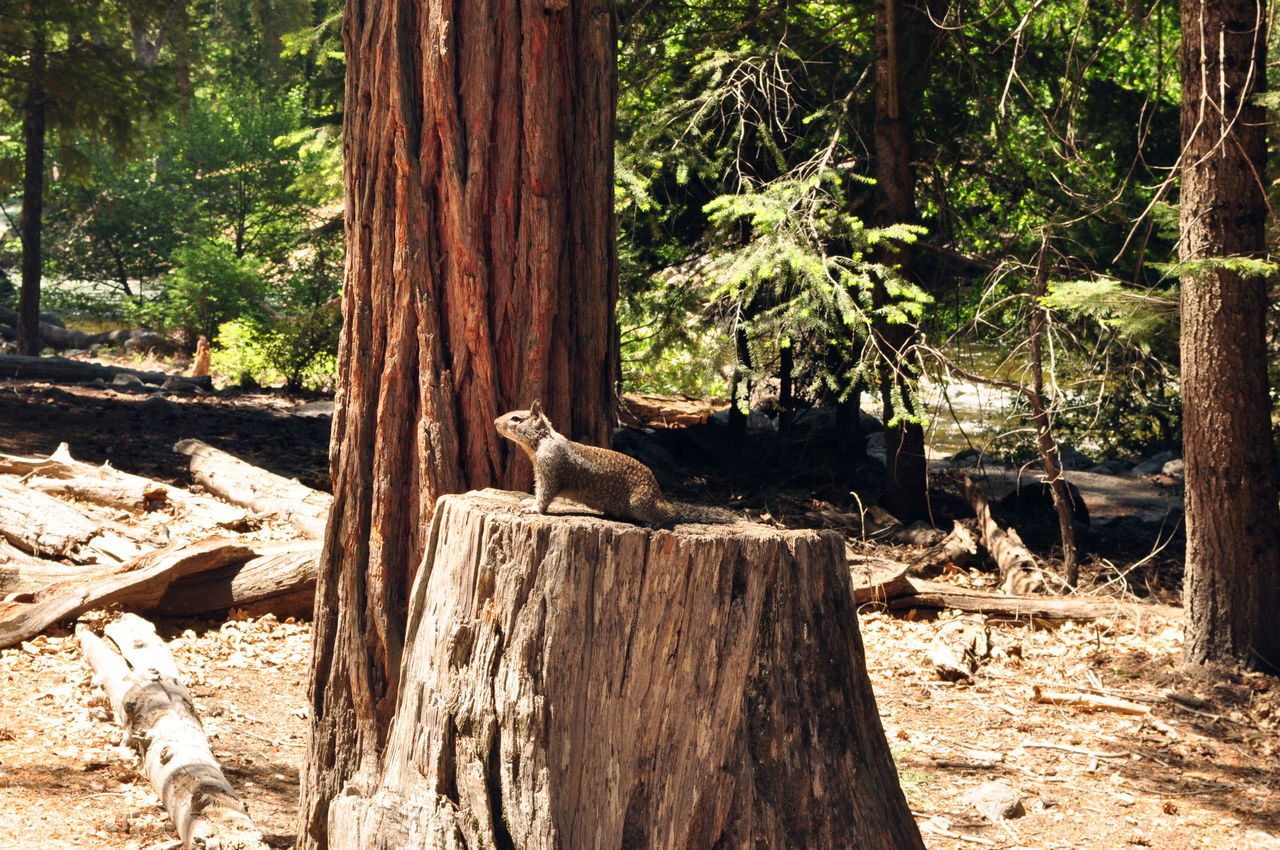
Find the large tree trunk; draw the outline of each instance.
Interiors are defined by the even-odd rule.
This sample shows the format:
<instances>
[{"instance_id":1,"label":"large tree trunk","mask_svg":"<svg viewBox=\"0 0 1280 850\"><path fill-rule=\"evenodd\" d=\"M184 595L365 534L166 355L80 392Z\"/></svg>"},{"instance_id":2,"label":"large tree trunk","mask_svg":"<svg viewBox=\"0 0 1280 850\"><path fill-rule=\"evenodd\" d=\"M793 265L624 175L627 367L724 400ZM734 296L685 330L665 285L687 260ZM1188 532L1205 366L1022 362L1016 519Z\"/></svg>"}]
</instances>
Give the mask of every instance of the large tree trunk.
<instances>
[{"instance_id":1,"label":"large tree trunk","mask_svg":"<svg viewBox=\"0 0 1280 850\"><path fill-rule=\"evenodd\" d=\"M726 530L656 531L589 517L548 518L520 512L519 494L488 491L444 498L437 508L429 547L412 595L400 697L382 770L360 778L331 808L332 846L344 848L742 848L922 848L921 840L901 791L870 688L841 537L831 532L787 532L743 523Z\"/></svg>"},{"instance_id":2,"label":"large tree trunk","mask_svg":"<svg viewBox=\"0 0 1280 850\"><path fill-rule=\"evenodd\" d=\"M1276 669L1280 664L1280 529L1274 449L1271 433L1264 320L1267 312L1266 278L1203 263L1189 267L1181 280L1181 348L1187 539L1184 597L1187 614L1184 656L1188 662L1227 662ZM1182 86L1181 261L1261 257L1265 250L1265 203L1266 115L1253 97L1264 88L1266 8L1255 0L1182 0Z\"/></svg>"},{"instance_id":3,"label":"large tree trunk","mask_svg":"<svg viewBox=\"0 0 1280 850\"><path fill-rule=\"evenodd\" d=\"M311 749L302 787L301 847L324 847L328 804L350 777L377 769L396 700L408 588L422 555L433 503L440 494L497 484L525 486L531 477L526 459L502 444L492 425L495 416L538 399L570 438L603 445L609 439L617 353L613 315L616 287L613 213L613 161L615 16L606 0L442 3L437 0L348 0L343 22L348 68L344 130L347 254L338 396L331 453L334 503L318 574L313 660Z\"/></svg>"},{"instance_id":4,"label":"large tree trunk","mask_svg":"<svg viewBox=\"0 0 1280 850\"><path fill-rule=\"evenodd\" d=\"M25 355L40 354L39 309L42 269L42 252L41 241L43 208L47 95L45 89L46 53L44 21L37 21L32 36L27 97L23 105L23 140L25 148L20 236L22 247L22 277L20 293L18 324L18 353Z\"/></svg>"},{"instance_id":5,"label":"large tree trunk","mask_svg":"<svg viewBox=\"0 0 1280 850\"><path fill-rule=\"evenodd\" d=\"M915 181L910 159L912 144L911 108L903 72L904 32L912 32L903 22L904 10L899 0L875 0L875 118L876 224L880 226L916 222L917 216L914 199ZM903 413L911 414L909 385L916 375L907 360L915 335L912 327L876 319L875 332L884 365L881 370L881 391L886 431L886 481L885 506L900 519L907 521L927 516L927 472L922 425L903 417ZM911 254L905 247L884 248L879 259L887 265L897 266L904 277L910 278ZM889 298L883 285L878 285L873 295L877 307L883 306Z\"/></svg>"}]
</instances>

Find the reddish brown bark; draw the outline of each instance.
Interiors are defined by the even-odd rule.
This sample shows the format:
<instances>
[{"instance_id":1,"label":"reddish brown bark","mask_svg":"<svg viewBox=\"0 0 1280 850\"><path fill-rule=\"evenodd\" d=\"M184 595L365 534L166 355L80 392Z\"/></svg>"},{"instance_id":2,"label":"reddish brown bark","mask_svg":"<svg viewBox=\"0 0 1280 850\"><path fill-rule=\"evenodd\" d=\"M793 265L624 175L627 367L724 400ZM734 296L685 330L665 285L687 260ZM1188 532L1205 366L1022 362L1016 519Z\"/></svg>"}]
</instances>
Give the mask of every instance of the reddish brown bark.
<instances>
[{"instance_id":1,"label":"reddish brown bark","mask_svg":"<svg viewBox=\"0 0 1280 850\"><path fill-rule=\"evenodd\" d=\"M1187 614L1184 656L1191 663L1211 661L1274 669L1280 662L1280 517L1268 390L1265 321L1267 306L1266 279L1260 275L1243 275L1218 265L1191 266L1181 279L1181 348L1187 539L1184 597ZM1266 8L1254 0L1182 0L1182 81L1181 260L1186 261L1261 257L1265 250L1264 166L1266 155L1266 115L1252 98L1264 88Z\"/></svg>"},{"instance_id":2,"label":"reddish brown bark","mask_svg":"<svg viewBox=\"0 0 1280 850\"><path fill-rule=\"evenodd\" d=\"M348 0L343 25L348 62L344 140L347 261L339 382L331 454L335 499L318 573L312 692L312 742L303 782L300 847L325 847L328 803L347 781L374 775L395 703L407 592L419 562L434 501L441 494L494 485L521 486L529 479L528 463L504 446L491 425L496 415L538 399L574 440L607 443L617 356L613 320L616 280L612 209L615 22L609 2Z\"/></svg>"}]
</instances>

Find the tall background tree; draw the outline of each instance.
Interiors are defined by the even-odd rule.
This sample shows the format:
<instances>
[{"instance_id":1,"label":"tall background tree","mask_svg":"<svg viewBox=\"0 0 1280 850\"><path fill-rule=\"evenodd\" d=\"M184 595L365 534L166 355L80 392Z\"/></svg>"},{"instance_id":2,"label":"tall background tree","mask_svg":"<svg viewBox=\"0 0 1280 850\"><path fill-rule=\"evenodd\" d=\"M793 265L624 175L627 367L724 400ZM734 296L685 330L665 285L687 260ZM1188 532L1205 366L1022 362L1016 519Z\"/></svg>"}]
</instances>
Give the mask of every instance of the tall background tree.
<instances>
[{"instance_id":1,"label":"tall background tree","mask_svg":"<svg viewBox=\"0 0 1280 850\"><path fill-rule=\"evenodd\" d=\"M327 806L346 782L374 776L395 702L408 593L437 495L491 485L522 486L530 473L493 431L498 413L540 399L559 429L582 442L608 443L617 360L613 316L617 278L613 226L614 55L616 34L611 3L552 3L532 14L515 1L458 4L397 0L349 0L343 21L348 67L344 139L347 252L339 378L331 460L335 499L319 567L311 696L311 744L303 781L300 847L325 847Z\"/></svg>"},{"instance_id":2,"label":"tall background tree","mask_svg":"<svg viewBox=\"0 0 1280 850\"><path fill-rule=\"evenodd\" d=\"M1266 251L1266 115L1255 96L1265 90L1267 4L1253 0L1183 0L1182 9L1182 156L1180 173L1181 347L1184 454L1186 465L1187 560L1184 593L1187 614L1184 654L1189 663L1218 662L1272 670L1280 669L1280 521L1268 382L1266 329L1268 268L1260 262Z\"/></svg>"},{"instance_id":3,"label":"tall background tree","mask_svg":"<svg viewBox=\"0 0 1280 850\"><path fill-rule=\"evenodd\" d=\"M132 33L124 24L130 17L125 5L107 0L76 1L70 0L6 0L0 4L0 50L7 59L0 81L0 105L21 123L21 164L22 208L20 230L22 257L18 328L19 352L30 355L39 354L38 322L43 265L42 230L50 138L58 147L58 160L73 173L86 165L84 154L76 150L78 144L88 139L121 149L130 142L135 121L155 99L155 92L142 87L162 80L157 68L143 66L132 54ZM140 22L145 16L141 5L134 19Z\"/></svg>"}]
</instances>

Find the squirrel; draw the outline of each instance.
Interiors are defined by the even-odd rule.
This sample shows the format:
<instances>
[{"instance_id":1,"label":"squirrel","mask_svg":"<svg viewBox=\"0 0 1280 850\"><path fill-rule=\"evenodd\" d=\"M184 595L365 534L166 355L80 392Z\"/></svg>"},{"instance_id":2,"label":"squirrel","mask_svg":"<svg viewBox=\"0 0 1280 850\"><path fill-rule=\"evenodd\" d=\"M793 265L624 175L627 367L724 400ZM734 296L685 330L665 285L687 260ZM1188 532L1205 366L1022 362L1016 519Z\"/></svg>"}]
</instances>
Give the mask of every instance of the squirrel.
<instances>
[{"instance_id":1,"label":"squirrel","mask_svg":"<svg viewBox=\"0 0 1280 850\"><path fill-rule=\"evenodd\" d=\"M534 509L541 514L546 514L553 498L563 496L601 511L610 517L632 521L657 529L677 522L732 523L739 519L732 511L666 500L651 470L638 460L619 452L571 441L553 428L539 401L534 401L529 410L513 410L495 419L494 424L499 434L520 446L530 458L534 472Z\"/></svg>"}]
</instances>

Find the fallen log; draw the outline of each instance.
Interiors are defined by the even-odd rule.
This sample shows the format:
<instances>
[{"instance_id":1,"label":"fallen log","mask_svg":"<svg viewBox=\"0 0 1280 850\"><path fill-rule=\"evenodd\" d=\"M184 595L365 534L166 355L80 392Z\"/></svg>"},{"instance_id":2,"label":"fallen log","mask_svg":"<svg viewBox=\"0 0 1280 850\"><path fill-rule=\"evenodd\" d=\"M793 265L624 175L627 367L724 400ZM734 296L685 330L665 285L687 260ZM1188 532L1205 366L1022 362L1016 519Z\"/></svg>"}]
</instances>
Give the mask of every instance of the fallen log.
<instances>
[{"instance_id":1,"label":"fallen log","mask_svg":"<svg viewBox=\"0 0 1280 850\"><path fill-rule=\"evenodd\" d=\"M954 521L953 528L940 542L920 553L908 562L909 571L912 576L925 577L938 574L947 566L962 568L975 561L979 553L979 541L965 524L959 521Z\"/></svg>"},{"instance_id":2,"label":"fallen log","mask_svg":"<svg viewBox=\"0 0 1280 850\"><path fill-rule=\"evenodd\" d=\"M152 610L170 585L180 577L248 560L254 553L249 547L220 538L210 538L196 543L180 542L139 556L113 572L84 580L69 580L48 586L35 593L31 602L12 601L0 603L0 649L34 636L55 623L78 615L89 609L115 605L134 610Z\"/></svg>"},{"instance_id":3,"label":"fallen log","mask_svg":"<svg viewBox=\"0 0 1280 850\"><path fill-rule=\"evenodd\" d=\"M0 480L0 535L21 549L35 555L50 554L75 560L83 558L85 549L93 538L99 534L100 524L71 506L51 496L16 485L9 480Z\"/></svg>"},{"instance_id":4,"label":"fallen log","mask_svg":"<svg viewBox=\"0 0 1280 850\"><path fill-rule=\"evenodd\" d=\"M187 576L173 583L155 605L154 612L167 616L207 615L237 609L252 617L271 613L281 619L291 616L310 616L313 610L317 563L321 547L318 541L299 544L288 544L260 555L242 564L234 564Z\"/></svg>"},{"instance_id":5,"label":"fallen log","mask_svg":"<svg viewBox=\"0 0 1280 850\"><path fill-rule=\"evenodd\" d=\"M1151 708L1131 701L1103 695L1071 691L1044 690L1038 685L1033 685L1032 701L1039 703L1044 703L1064 707L1069 707L1084 711L1102 710L1131 715L1145 715L1151 713Z\"/></svg>"},{"instance_id":6,"label":"fallen log","mask_svg":"<svg viewBox=\"0 0 1280 850\"><path fill-rule=\"evenodd\" d=\"M99 466L73 459L66 443L61 443L53 453L43 459L0 454L0 472L25 476L24 486L42 492L68 495L94 503L136 512L152 510L170 505L182 512L198 515L210 524L232 529L242 527L247 518L245 510L214 498L194 494L184 489L112 468L108 463Z\"/></svg>"},{"instance_id":7,"label":"fallen log","mask_svg":"<svg viewBox=\"0 0 1280 850\"><path fill-rule=\"evenodd\" d=\"M159 387L165 384L196 387L208 391L213 391L212 380L209 376L197 377L172 376L166 373L139 370L59 357L46 357L15 355L0 355L0 378L8 378L59 383L89 383L100 380L110 383L118 375L124 374L136 377L144 383Z\"/></svg>"},{"instance_id":8,"label":"fallen log","mask_svg":"<svg viewBox=\"0 0 1280 850\"><path fill-rule=\"evenodd\" d=\"M909 578L907 583L910 589L906 594L888 600L886 607L890 610L933 609L948 609L1025 619L1059 620L1154 616L1172 620L1180 619L1183 614L1182 608L1157 604L1124 602L1105 598L1053 598L1042 596L1018 596L960 588L951 585Z\"/></svg>"},{"instance_id":9,"label":"fallen log","mask_svg":"<svg viewBox=\"0 0 1280 850\"><path fill-rule=\"evenodd\" d=\"M333 848L688 847L923 848L902 793L868 680L842 539L831 531L784 531L746 523L658 531L587 516L539 516L520 512L520 494L487 491L441 497L435 509L428 547L411 593L396 707L379 772L348 785L327 810L327 844Z\"/></svg>"},{"instance_id":10,"label":"fallen log","mask_svg":"<svg viewBox=\"0 0 1280 850\"><path fill-rule=\"evenodd\" d=\"M845 551L851 577L855 604L860 605L870 602L881 602L910 591L907 582L908 564L858 552L852 545L845 543Z\"/></svg>"},{"instance_id":11,"label":"fallen log","mask_svg":"<svg viewBox=\"0 0 1280 850\"><path fill-rule=\"evenodd\" d=\"M332 502L332 495L308 487L293 479L288 479L255 466L196 439L185 439L175 444L174 451L189 456L193 479L209 491L234 504L243 506L261 515L276 515L291 522L297 529L311 539L322 538Z\"/></svg>"},{"instance_id":12,"label":"fallen log","mask_svg":"<svg viewBox=\"0 0 1280 850\"><path fill-rule=\"evenodd\" d=\"M1040 564L1026 547L1016 530L1003 528L994 520L983 488L966 475L961 475L961 482L965 496L978 518L981 541L995 562L1002 580L1002 588L1009 592L1037 589L1043 584L1039 577Z\"/></svg>"},{"instance_id":13,"label":"fallen log","mask_svg":"<svg viewBox=\"0 0 1280 850\"><path fill-rule=\"evenodd\" d=\"M73 579L82 580L106 574L115 570L115 566L69 564L37 558L22 551L4 539L0 537L0 601L31 601L34 592L52 583Z\"/></svg>"},{"instance_id":14,"label":"fallen log","mask_svg":"<svg viewBox=\"0 0 1280 850\"><path fill-rule=\"evenodd\" d=\"M127 612L104 629L122 653L118 655L107 643L81 624L75 631L83 655L94 671L94 682L104 689L130 744L141 756L143 773L159 795L185 848L218 848L242 850L266 850L267 846L213 755L199 719L172 656L149 622Z\"/></svg>"}]
</instances>

